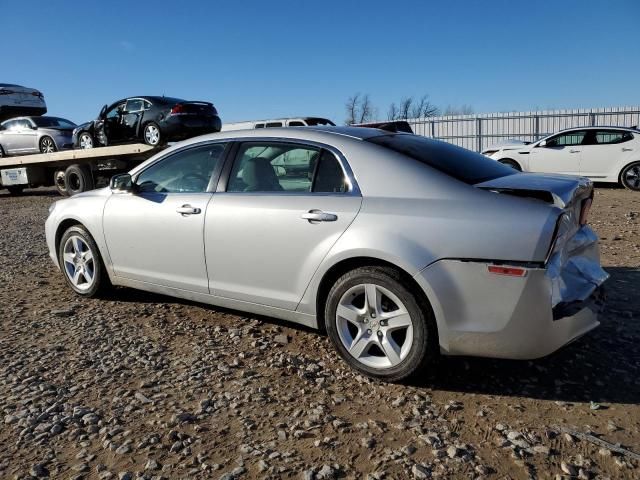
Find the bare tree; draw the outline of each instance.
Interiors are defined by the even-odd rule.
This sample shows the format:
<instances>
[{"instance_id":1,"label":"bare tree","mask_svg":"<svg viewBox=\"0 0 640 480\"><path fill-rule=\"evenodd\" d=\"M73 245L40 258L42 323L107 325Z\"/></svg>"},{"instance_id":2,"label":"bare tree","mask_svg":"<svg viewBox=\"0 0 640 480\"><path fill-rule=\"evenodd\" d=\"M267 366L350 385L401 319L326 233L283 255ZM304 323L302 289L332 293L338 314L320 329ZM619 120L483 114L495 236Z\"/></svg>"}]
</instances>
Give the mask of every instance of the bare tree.
<instances>
[{"instance_id":1,"label":"bare tree","mask_svg":"<svg viewBox=\"0 0 640 480\"><path fill-rule=\"evenodd\" d=\"M424 95L416 102L413 97L403 97L398 105L392 103L389 108L387 117L389 121L402 120L407 120L411 118L423 118L438 115L439 110L435 105L430 102L427 95Z\"/></svg>"},{"instance_id":2,"label":"bare tree","mask_svg":"<svg viewBox=\"0 0 640 480\"><path fill-rule=\"evenodd\" d=\"M361 95L360 92L348 98L345 106L347 117L344 123L348 125L359 123L364 123L372 121L374 119L376 112L376 108L374 107L368 94Z\"/></svg>"},{"instance_id":3,"label":"bare tree","mask_svg":"<svg viewBox=\"0 0 640 480\"><path fill-rule=\"evenodd\" d=\"M398 119L399 112L398 108L395 103L391 103L389 107L387 115L387 119L390 121L394 121Z\"/></svg>"},{"instance_id":4,"label":"bare tree","mask_svg":"<svg viewBox=\"0 0 640 480\"><path fill-rule=\"evenodd\" d=\"M474 108L470 105L464 104L460 107L456 107L449 105L447 107L444 111L443 115L470 115L474 113Z\"/></svg>"},{"instance_id":5,"label":"bare tree","mask_svg":"<svg viewBox=\"0 0 640 480\"><path fill-rule=\"evenodd\" d=\"M411 110L411 118L422 118L435 116L439 113L439 109L429 101L429 97L426 94L421 97L419 101L415 103Z\"/></svg>"}]
</instances>

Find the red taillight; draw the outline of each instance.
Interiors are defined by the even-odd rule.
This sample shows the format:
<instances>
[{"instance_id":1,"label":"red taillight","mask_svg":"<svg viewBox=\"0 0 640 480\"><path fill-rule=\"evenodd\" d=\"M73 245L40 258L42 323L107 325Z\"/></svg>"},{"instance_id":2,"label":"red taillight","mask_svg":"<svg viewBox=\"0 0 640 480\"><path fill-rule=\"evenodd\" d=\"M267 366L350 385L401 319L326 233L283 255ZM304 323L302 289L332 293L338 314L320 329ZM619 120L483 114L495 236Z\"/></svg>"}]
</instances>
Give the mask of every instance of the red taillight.
<instances>
[{"instance_id":1,"label":"red taillight","mask_svg":"<svg viewBox=\"0 0 640 480\"><path fill-rule=\"evenodd\" d=\"M172 115L176 115L184 113L184 106L181 104L176 104L171 110L170 114Z\"/></svg>"},{"instance_id":2,"label":"red taillight","mask_svg":"<svg viewBox=\"0 0 640 480\"><path fill-rule=\"evenodd\" d=\"M493 274L509 276L522 277L526 275L527 270L524 268L516 267L512 267L493 265L488 265L488 271Z\"/></svg>"},{"instance_id":3,"label":"red taillight","mask_svg":"<svg viewBox=\"0 0 640 480\"><path fill-rule=\"evenodd\" d=\"M586 225L588 217L592 203L592 198L587 198L589 199L585 199L582 203L580 215L579 223L581 226Z\"/></svg>"}]
</instances>

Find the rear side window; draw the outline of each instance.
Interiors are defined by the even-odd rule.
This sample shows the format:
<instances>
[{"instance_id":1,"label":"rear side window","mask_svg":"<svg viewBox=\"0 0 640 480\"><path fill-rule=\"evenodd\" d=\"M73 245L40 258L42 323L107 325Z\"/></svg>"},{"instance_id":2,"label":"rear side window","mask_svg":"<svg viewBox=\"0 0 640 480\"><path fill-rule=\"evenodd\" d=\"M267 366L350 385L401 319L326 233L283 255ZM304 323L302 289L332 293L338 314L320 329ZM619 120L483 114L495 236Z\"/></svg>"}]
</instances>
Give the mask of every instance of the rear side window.
<instances>
[{"instance_id":1,"label":"rear side window","mask_svg":"<svg viewBox=\"0 0 640 480\"><path fill-rule=\"evenodd\" d=\"M282 127L283 125L283 123L281 122L270 122L265 124L267 128L278 127Z\"/></svg>"},{"instance_id":2,"label":"rear side window","mask_svg":"<svg viewBox=\"0 0 640 480\"><path fill-rule=\"evenodd\" d=\"M512 168L501 164L482 155L460 147L443 142L429 139L417 135L401 134L374 137L367 140L373 143L382 146L411 158L429 166L465 183L472 185L516 173Z\"/></svg>"},{"instance_id":3,"label":"rear side window","mask_svg":"<svg viewBox=\"0 0 640 480\"><path fill-rule=\"evenodd\" d=\"M598 130L595 134L595 144L601 145L602 144L616 144L625 142L631 140L633 137L631 133L626 131L604 130L602 131Z\"/></svg>"},{"instance_id":4,"label":"rear side window","mask_svg":"<svg viewBox=\"0 0 640 480\"><path fill-rule=\"evenodd\" d=\"M289 127L294 127L305 126L305 124L301 121L289 121L288 124Z\"/></svg>"}]
</instances>

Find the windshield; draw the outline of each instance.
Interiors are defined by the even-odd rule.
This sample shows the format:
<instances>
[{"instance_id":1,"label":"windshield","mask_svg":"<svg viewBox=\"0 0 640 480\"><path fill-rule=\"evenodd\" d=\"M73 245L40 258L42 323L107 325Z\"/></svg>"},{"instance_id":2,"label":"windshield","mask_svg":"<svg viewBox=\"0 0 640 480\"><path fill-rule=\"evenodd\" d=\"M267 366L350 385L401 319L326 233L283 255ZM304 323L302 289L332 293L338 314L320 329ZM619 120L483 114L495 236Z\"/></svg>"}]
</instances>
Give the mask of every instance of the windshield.
<instances>
[{"instance_id":1,"label":"windshield","mask_svg":"<svg viewBox=\"0 0 640 480\"><path fill-rule=\"evenodd\" d=\"M516 173L513 169L472 151L443 142L430 139L418 135L398 134L373 137L367 140L373 143L385 147L414 159L468 184L473 185L486 181Z\"/></svg>"},{"instance_id":2,"label":"windshield","mask_svg":"<svg viewBox=\"0 0 640 480\"><path fill-rule=\"evenodd\" d=\"M69 128L74 128L77 126L72 122L63 118L51 117L33 117L32 120L38 127L46 127Z\"/></svg>"}]
</instances>

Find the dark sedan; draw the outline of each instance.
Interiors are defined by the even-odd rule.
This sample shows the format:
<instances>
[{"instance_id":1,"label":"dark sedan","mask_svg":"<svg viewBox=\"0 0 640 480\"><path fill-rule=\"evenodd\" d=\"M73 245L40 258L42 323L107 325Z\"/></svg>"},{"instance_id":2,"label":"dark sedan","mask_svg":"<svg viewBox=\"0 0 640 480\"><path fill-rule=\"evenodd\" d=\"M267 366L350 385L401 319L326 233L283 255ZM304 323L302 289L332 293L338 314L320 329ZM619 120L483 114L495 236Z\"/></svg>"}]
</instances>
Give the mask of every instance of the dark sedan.
<instances>
[{"instance_id":1,"label":"dark sedan","mask_svg":"<svg viewBox=\"0 0 640 480\"><path fill-rule=\"evenodd\" d=\"M79 126L74 130L73 137L74 146L83 149L116 144L141 141L154 147L170 141L176 141L208 133L218 132L221 128L221 120L215 107L210 102L188 101L176 98L155 96L141 96L123 99L103 107L97 119Z\"/></svg>"}]
</instances>

